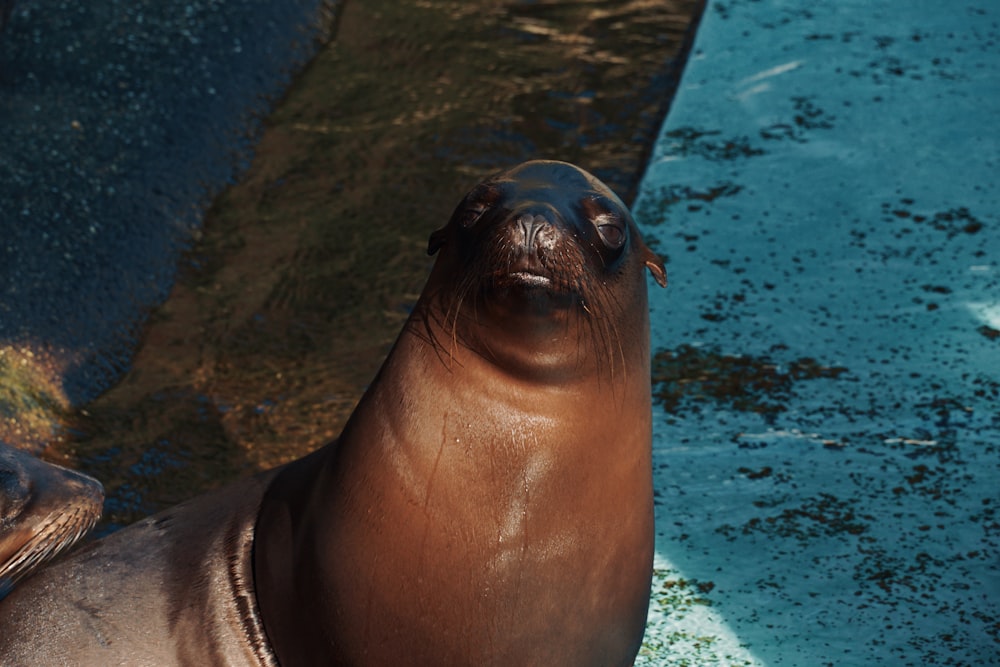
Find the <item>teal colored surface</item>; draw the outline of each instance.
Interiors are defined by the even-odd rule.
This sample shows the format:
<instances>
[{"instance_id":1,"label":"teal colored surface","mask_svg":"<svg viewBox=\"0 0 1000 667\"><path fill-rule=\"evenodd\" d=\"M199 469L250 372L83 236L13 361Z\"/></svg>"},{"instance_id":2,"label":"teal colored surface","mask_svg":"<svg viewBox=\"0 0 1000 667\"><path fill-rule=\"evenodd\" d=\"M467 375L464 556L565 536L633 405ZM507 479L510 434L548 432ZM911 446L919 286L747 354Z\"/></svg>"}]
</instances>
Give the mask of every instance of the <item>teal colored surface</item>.
<instances>
[{"instance_id":1,"label":"teal colored surface","mask_svg":"<svg viewBox=\"0 0 1000 667\"><path fill-rule=\"evenodd\" d=\"M645 235L668 260L669 290L652 290L653 353L692 362L683 379L653 389L674 399L654 405L654 464L657 493L657 571L646 642L638 665L1000 665L1000 191L997 186L1000 155L1000 4L994 2L733 0L709 3L680 89L655 149L634 210ZM724 376L742 397L713 385Z\"/></svg>"}]
</instances>

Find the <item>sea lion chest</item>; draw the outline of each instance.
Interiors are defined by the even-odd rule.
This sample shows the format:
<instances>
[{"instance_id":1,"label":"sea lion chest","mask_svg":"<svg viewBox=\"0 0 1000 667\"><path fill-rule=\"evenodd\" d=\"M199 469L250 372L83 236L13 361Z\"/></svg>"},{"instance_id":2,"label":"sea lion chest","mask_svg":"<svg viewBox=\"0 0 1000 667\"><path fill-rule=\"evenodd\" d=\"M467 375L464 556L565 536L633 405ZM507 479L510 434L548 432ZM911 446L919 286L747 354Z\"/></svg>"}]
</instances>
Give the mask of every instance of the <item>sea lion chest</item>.
<instances>
[{"instance_id":1,"label":"sea lion chest","mask_svg":"<svg viewBox=\"0 0 1000 667\"><path fill-rule=\"evenodd\" d=\"M329 617L325 635L344 664L436 664L441 665L540 664L609 665L608 656L627 654L642 632L652 550L652 515L648 450L649 426L618 388L586 386L538 387L492 376L470 359L461 366L431 372L403 342L393 354L408 361L402 365L391 358L339 441L335 460L326 468L318 485L338 492L321 498L304 513L326 523L327 530L311 533L305 546L312 587L319 592ZM579 655L567 655L565 646L578 647Z\"/></svg>"}]
</instances>

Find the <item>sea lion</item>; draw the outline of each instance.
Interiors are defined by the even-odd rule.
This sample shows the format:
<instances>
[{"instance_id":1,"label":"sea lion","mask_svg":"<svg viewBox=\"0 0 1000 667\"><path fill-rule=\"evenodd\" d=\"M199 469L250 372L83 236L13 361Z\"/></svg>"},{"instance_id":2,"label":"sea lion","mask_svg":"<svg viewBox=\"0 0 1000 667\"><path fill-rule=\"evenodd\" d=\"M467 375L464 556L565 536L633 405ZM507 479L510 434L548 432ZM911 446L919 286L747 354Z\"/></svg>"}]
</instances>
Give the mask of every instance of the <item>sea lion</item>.
<instances>
[{"instance_id":1,"label":"sea lion","mask_svg":"<svg viewBox=\"0 0 1000 667\"><path fill-rule=\"evenodd\" d=\"M45 462L27 453L0 442L0 600L4 597L18 580L73 544L91 529L101 514L103 501L103 488L98 481L84 474Z\"/></svg>"},{"instance_id":2,"label":"sea lion","mask_svg":"<svg viewBox=\"0 0 1000 667\"><path fill-rule=\"evenodd\" d=\"M44 665L71 659L75 664L418 665L629 665L640 647L647 609L653 550L649 328L644 267L665 286L663 263L645 246L627 209L609 189L587 172L566 163L535 160L489 178L465 197L446 226L432 235L428 252L439 253L427 284L396 343L337 440L299 461L127 528L29 579L0 605L0 663Z\"/></svg>"},{"instance_id":3,"label":"sea lion","mask_svg":"<svg viewBox=\"0 0 1000 667\"><path fill-rule=\"evenodd\" d=\"M264 497L255 549L255 578L265 628L281 665L630 665L640 646L646 618L653 552L649 330L644 266L664 285L663 263L644 246L625 205L605 186L582 169L560 162L530 162L488 179L464 198L446 227L432 235L428 252L440 254L412 315L375 380L351 416L337 444L282 470Z\"/></svg>"}]
</instances>

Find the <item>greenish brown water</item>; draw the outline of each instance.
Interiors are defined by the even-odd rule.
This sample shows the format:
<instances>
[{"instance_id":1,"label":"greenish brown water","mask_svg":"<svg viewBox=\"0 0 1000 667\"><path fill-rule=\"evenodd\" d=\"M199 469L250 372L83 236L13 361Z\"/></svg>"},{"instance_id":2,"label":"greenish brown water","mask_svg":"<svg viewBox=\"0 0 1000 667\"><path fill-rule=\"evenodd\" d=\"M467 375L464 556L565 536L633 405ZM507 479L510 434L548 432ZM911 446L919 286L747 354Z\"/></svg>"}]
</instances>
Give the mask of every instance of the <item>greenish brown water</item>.
<instances>
[{"instance_id":1,"label":"greenish brown water","mask_svg":"<svg viewBox=\"0 0 1000 667\"><path fill-rule=\"evenodd\" d=\"M428 233L444 223L463 194L483 176L527 158L552 158L575 162L599 176L630 201L677 80L687 31L701 4L698 0L505 2L501 1L345 2L332 41L306 69L268 120L253 163L242 179L214 202L199 240L186 257L171 296L152 316L130 370L118 385L73 417L68 438L48 450L45 458L70 464L100 478L108 488L105 527L118 526L230 480L301 456L336 436L359 396L376 371L418 295L431 265L425 251Z\"/></svg>"}]
</instances>

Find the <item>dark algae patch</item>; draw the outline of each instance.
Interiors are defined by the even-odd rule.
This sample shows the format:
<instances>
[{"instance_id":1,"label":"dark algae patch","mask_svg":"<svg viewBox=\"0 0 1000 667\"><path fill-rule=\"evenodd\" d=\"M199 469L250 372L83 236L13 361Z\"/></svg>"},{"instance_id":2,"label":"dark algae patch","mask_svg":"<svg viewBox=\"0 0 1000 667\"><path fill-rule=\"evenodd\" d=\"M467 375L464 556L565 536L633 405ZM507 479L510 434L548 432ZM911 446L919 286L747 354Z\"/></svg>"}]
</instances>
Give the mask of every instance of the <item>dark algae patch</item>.
<instances>
[{"instance_id":1,"label":"dark algae patch","mask_svg":"<svg viewBox=\"0 0 1000 667\"><path fill-rule=\"evenodd\" d=\"M685 409L698 410L698 404L714 403L742 412L750 412L771 416L784 411L792 396L794 385L801 381L819 379L836 379L848 371L845 367L823 365L815 359L804 357L782 365L769 358L726 354L717 350L705 349L685 344L673 350L660 350L652 359L653 399L669 413L676 414Z\"/></svg>"},{"instance_id":2,"label":"dark algae patch","mask_svg":"<svg viewBox=\"0 0 1000 667\"><path fill-rule=\"evenodd\" d=\"M896 203L882 203L882 219L886 222L911 222L920 225L925 225L937 231L945 233L949 239L953 238L962 234L976 235L986 227L985 223L964 206L958 206L944 211L930 212L922 212L915 209L915 199L905 198ZM909 233L908 227L904 223L900 228L900 233Z\"/></svg>"},{"instance_id":3,"label":"dark algae patch","mask_svg":"<svg viewBox=\"0 0 1000 667\"><path fill-rule=\"evenodd\" d=\"M976 329L983 336L990 340L996 340L1000 339L1000 330L994 328L987 325L982 325Z\"/></svg>"},{"instance_id":4,"label":"dark algae patch","mask_svg":"<svg viewBox=\"0 0 1000 667\"><path fill-rule=\"evenodd\" d=\"M696 606L712 606L712 602L707 596L715 587L714 583L710 581L703 582L695 579L675 578L669 576L670 572L662 569L657 569L654 575L664 578L653 594L657 602L673 611L681 613L689 611Z\"/></svg>"},{"instance_id":5,"label":"dark algae patch","mask_svg":"<svg viewBox=\"0 0 1000 667\"><path fill-rule=\"evenodd\" d=\"M856 536L866 532L874 517L858 515L850 502L826 493L821 493L816 497L807 499L798 507L786 508L776 515L752 518L738 528L728 525L720 526L716 531L730 539L734 539L737 532L747 535L758 533L774 537L789 538L797 538L802 541L845 533L849 535Z\"/></svg>"},{"instance_id":6,"label":"dark algae patch","mask_svg":"<svg viewBox=\"0 0 1000 667\"><path fill-rule=\"evenodd\" d=\"M759 131L761 138L765 140L783 140L787 139L802 143L808 142L807 133L816 130L833 129L835 117L816 106L811 97L791 97L793 112L789 121L772 125Z\"/></svg>"},{"instance_id":7,"label":"dark algae patch","mask_svg":"<svg viewBox=\"0 0 1000 667\"><path fill-rule=\"evenodd\" d=\"M667 154L680 157L696 155L712 161L724 161L747 157L751 157L764 154L765 150L752 146L747 136L724 138L719 130L703 130L698 128L687 126L668 131L661 141L661 149Z\"/></svg>"},{"instance_id":8,"label":"dark algae patch","mask_svg":"<svg viewBox=\"0 0 1000 667\"><path fill-rule=\"evenodd\" d=\"M700 210L704 205L714 203L718 198L734 196L743 190L743 186L728 181L719 183L704 189L698 189L682 185L673 185L660 187L656 190L656 194L643 200L643 204L635 211L636 216L646 225L655 226L667 222L672 208L682 203L686 203L688 211Z\"/></svg>"},{"instance_id":9,"label":"dark algae patch","mask_svg":"<svg viewBox=\"0 0 1000 667\"><path fill-rule=\"evenodd\" d=\"M725 665L732 667L753 664L744 657L732 655L717 655L719 638L713 634L700 632L696 629L687 630L681 627L683 619L698 610L715 607L712 596L716 589L716 582L685 577L672 568L655 567L653 574L653 586L651 604L663 614L672 625L657 632L647 632L639 657L671 655L670 664L682 667L701 667L705 665Z\"/></svg>"}]
</instances>

